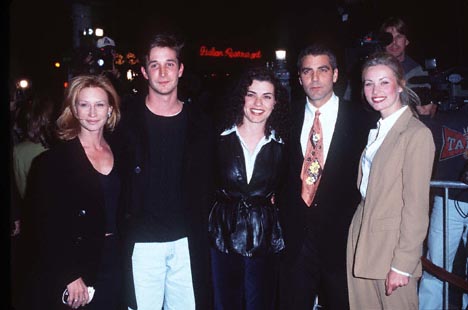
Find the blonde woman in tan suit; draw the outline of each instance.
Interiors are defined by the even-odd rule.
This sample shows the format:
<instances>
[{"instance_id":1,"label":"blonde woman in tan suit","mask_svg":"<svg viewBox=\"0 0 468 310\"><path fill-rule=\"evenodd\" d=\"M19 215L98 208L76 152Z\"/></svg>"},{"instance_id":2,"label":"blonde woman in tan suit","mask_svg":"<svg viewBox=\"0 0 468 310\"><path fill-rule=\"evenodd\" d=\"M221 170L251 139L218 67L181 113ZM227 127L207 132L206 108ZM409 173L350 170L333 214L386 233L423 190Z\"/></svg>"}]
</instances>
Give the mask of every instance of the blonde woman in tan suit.
<instances>
[{"instance_id":1,"label":"blonde woman in tan suit","mask_svg":"<svg viewBox=\"0 0 468 310\"><path fill-rule=\"evenodd\" d=\"M381 116L377 124L377 128L370 131L367 145L362 154L357 184L361 193L362 199L354 215L349 231L347 247L347 268L350 308L358 310L377 309L407 310L418 309L417 282L421 275L422 269L420 260L429 222L429 197L430 181L435 149L431 131L414 116L410 105L420 104L418 96L405 86L402 68L397 59L388 54L378 53L369 57L363 65L362 75L364 96L368 102Z\"/></svg>"}]
</instances>

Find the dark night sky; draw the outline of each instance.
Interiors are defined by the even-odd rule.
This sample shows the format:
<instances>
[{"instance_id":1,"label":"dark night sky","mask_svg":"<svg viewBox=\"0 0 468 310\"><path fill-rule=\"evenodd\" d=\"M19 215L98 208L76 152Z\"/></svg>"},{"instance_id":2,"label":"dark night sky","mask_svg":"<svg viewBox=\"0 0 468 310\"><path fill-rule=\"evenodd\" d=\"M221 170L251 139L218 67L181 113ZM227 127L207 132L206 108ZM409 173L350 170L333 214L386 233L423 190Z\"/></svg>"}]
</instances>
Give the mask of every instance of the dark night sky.
<instances>
[{"instance_id":1,"label":"dark night sky","mask_svg":"<svg viewBox=\"0 0 468 310\"><path fill-rule=\"evenodd\" d=\"M408 22L413 33L408 53L421 62L426 57L439 57L439 66L466 64L468 29L467 22L468 0L447 0L423 4L427 1L398 0L390 1L369 0L353 1L313 1L288 0L281 6L272 1L216 1L210 0L191 2L189 6L182 1L157 1L87 0L93 5L94 21L101 23L107 34L114 39L122 52L132 50L142 35L151 29L173 26L186 37L187 44L196 46L198 42L214 42L220 44L258 47L271 54L277 47L286 47L291 53L289 62L294 63L297 50L305 44L316 39L327 38L343 50L367 32L375 30L384 17L398 13ZM11 81L23 75L38 80L46 81L53 78L53 61L71 54L72 49L70 0L11 0L9 9L10 29L10 75ZM346 23L340 21L338 6L344 7L349 13L350 20Z\"/></svg>"}]
</instances>

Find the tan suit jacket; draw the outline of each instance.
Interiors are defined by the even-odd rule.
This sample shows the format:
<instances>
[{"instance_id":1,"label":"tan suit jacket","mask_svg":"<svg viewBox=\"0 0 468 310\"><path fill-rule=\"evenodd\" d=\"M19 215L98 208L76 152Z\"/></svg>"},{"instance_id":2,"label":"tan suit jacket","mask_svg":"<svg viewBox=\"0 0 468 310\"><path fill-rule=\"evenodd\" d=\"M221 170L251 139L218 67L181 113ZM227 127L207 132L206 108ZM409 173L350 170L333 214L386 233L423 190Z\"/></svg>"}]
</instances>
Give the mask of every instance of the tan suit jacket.
<instances>
[{"instance_id":1,"label":"tan suit jacket","mask_svg":"<svg viewBox=\"0 0 468 310\"><path fill-rule=\"evenodd\" d=\"M429 198L430 182L435 149L432 135L429 129L412 115L411 110L407 109L396 122L388 134L374 157L370 173L366 197L359 205L353 218L348 237L348 268L352 268L354 277L370 279L385 279L391 267L411 274L416 277L420 277L422 271L420 258L422 254L423 242L426 236L429 222ZM359 168L358 187L361 182L362 172Z\"/></svg>"}]
</instances>

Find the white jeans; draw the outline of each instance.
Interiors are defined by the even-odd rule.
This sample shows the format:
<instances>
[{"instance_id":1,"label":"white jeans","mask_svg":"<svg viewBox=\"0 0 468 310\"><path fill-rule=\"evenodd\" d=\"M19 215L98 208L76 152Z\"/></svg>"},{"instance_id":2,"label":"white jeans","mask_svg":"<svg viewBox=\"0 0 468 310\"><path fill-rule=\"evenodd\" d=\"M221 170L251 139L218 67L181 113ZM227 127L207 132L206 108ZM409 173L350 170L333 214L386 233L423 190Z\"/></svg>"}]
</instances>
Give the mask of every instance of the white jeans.
<instances>
[{"instance_id":1,"label":"white jeans","mask_svg":"<svg viewBox=\"0 0 468 310\"><path fill-rule=\"evenodd\" d=\"M461 239L466 243L468 220L463 214L468 215L468 203L465 202L448 199L447 212L448 230L447 234L448 240L447 248L448 262L447 270L451 272L455 256ZM427 243L428 247L427 258L437 266L443 267L443 258L444 254L443 243L443 229L444 225L443 218L443 212L444 197L436 196L434 200L433 210L431 216ZM419 310L435 310L443 309L443 282L438 279L429 273L424 271L420 281L419 292ZM467 309L468 303L468 294L463 294L463 309ZM459 206L457 211L456 204Z\"/></svg>"},{"instance_id":2,"label":"white jeans","mask_svg":"<svg viewBox=\"0 0 468 310\"><path fill-rule=\"evenodd\" d=\"M139 310L186 310L195 309L195 303L187 238L183 238L178 240L170 242L161 242L135 243L132 259L133 273L137 305Z\"/></svg>"}]
</instances>

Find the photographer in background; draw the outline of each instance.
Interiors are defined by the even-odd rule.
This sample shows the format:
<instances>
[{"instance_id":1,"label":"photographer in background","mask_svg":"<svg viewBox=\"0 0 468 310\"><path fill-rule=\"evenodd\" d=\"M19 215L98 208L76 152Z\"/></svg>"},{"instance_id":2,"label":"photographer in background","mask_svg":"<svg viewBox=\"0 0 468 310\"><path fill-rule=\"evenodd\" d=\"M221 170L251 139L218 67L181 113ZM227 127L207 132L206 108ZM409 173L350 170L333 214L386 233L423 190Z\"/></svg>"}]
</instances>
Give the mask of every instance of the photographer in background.
<instances>
[{"instance_id":1,"label":"photographer in background","mask_svg":"<svg viewBox=\"0 0 468 310\"><path fill-rule=\"evenodd\" d=\"M401 18L392 16L385 20L380 27L380 34L387 33L391 35L393 39L389 44L385 46L385 51L394 56L400 61L404 71L404 76L407 86L417 93L421 101L421 105L431 104L432 113L435 113L435 104L431 103L430 92L431 94L431 85L428 83L422 83L418 82L418 78L424 77L428 77L428 72L424 70L422 66L418 63L406 53L406 49L410 42L409 39L409 30L407 25Z\"/></svg>"},{"instance_id":2,"label":"photographer in background","mask_svg":"<svg viewBox=\"0 0 468 310\"><path fill-rule=\"evenodd\" d=\"M110 80L120 96L123 97L124 95L124 86L122 80L121 81L122 76L119 70L116 68L115 61L117 55L116 46L114 40L109 37L103 37L97 41L96 45L97 49L97 54L95 58L99 71L106 76Z\"/></svg>"},{"instance_id":3,"label":"photographer in background","mask_svg":"<svg viewBox=\"0 0 468 310\"><path fill-rule=\"evenodd\" d=\"M424 70L422 66L418 63L405 52L409 43L409 32L407 24L401 18L392 16L386 19L381 25L375 37L365 37L361 41L361 46L366 47L365 51L369 54L379 51L384 51L396 57L400 62L403 68L406 85L419 95L422 105L430 104L432 109L435 111L435 104L431 103L431 85L426 82L428 79L428 72ZM344 98L348 100L359 100L361 95L360 88L361 90L360 66L354 65L358 67L352 67L349 74L350 76L347 87L345 91ZM364 60L369 56L365 55ZM366 39L375 39L370 41ZM422 79L423 83L419 83Z\"/></svg>"},{"instance_id":4,"label":"photographer in background","mask_svg":"<svg viewBox=\"0 0 468 310\"><path fill-rule=\"evenodd\" d=\"M344 99L352 102L363 102L363 99L361 91L362 87L361 73L363 64L370 55L379 52L384 52L385 47L393 41L393 36L389 33L385 32L373 33L375 32L370 32L359 39L358 47L346 48L347 68L347 84L343 96ZM368 105L369 111L376 114L376 121L380 117L378 112L377 112Z\"/></svg>"},{"instance_id":5,"label":"photographer in background","mask_svg":"<svg viewBox=\"0 0 468 310\"><path fill-rule=\"evenodd\" d=\"M431 85L428 83L419 83L417 78L428 77L428 72L424 70L422 66L407 54L406 50L410 42L409 37L409 29L406 23L400 17L392 16L383 21L375 37L375 42L371 44L372 41L365 41L366 36L360 45L366 45L373 47L373 52L384 51L396 57L402 65L407 86L417 93L421 100L422 105L430 104L430 95ZM356 99L360 95L360 91L355 91L360 89L360 79L354 81L352 76L344 96L349 99L353 97ZM356 75L352 71L350 75ZM359 85L355 84L358 80Z\"/></svg>"},{"instance_id":6,"label":"photographer in background","mask_svg":"<svg viewBox=\"0 0 468 310\"><path fill-rule=\"evenodd\" d=\"M115 61L118 54L116 50L116 44L112 38L105 36L96 41L96 43L85 42L77 55L77 61L74 65L73 76L85 74L101 74L106 76L110 80L120 97L124 97L125 93L125 88L123 78L124 78L116 66Z\"/></svg>"},{"instance_id":7,"label":"photographer in background","mask_svg":"<svg viewBox=\"0 0 468 310\"><path fill-rule=\"evenodd\" d=\"M100 66L103 71L114 71L115 67L114 60L117 53L115 49L115 44L114 40L109 37L104 37L97 40L96 47L98 50L97 60L98 66Z\"/></svg>"},{"instance_id":8,"label":"photographer in background","mask_svg":"<svg viewBox=\"0 0 468 310\"><path fill-rule=\"evenodd\" d=\"M413 77L428 76L428 72L423 70L422 66L418 63L406 53L406 49L410 42L409 39L409 32L408 27L402 19L398 17L388 17L382 24L380 28L380 33L388 33L392 35L393 39L385 48L386 52L396 57L400 62L403 67L406 82L407 80L407 86L411 88L417 87L430 88L430 85L426 83L422 84L413 84L408 81Z\"/></svg>"}]
</instances>

